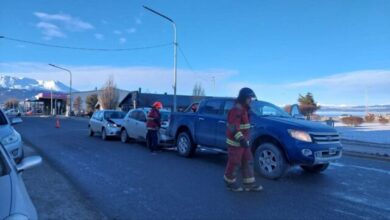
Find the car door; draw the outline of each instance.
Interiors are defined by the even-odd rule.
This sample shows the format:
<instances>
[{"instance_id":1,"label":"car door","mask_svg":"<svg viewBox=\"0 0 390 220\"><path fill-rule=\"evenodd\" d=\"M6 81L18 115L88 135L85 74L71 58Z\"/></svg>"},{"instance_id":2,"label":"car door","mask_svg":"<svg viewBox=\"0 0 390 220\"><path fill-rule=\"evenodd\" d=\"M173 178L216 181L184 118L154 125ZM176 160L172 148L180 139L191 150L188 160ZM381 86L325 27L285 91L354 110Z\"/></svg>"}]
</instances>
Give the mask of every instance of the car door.
<instances>
[{"instance_id":1,"label":"car door","mask_svg":"<svg viewBox=\"0 0 390 220\"><path fill-rule=\"evenodd\" d=\"M137 138L136 130L137 118L137 110L133 110L129 112L129 116L127 121L126 124L126 129L129 137L132 138Z\"/></svg>"},{"instance_id":2,"label":"car door","mask_svg":"<svg viewBox=\"0 0 390 220\"><path fill-rule=\"evenodd\" d=\"M198 144L205 146L216 147L216 128L220 117L219 114L221 114L223 101L221 100L208 100L200 110L196 123L196 136Z\"/></svg>"},{"instance_id":3,"label":"car door","mask_svg":"<svg viewBox=\"0 0 390 220\"><path fill-rule=\"evenodd\" d=\"M147 120L147 113L144 111L139 111L137 117L138 115L138 123L137 127L139 138L143 140L146 140L147 128L146 124Z\"/></svg>"},{"instance_id":4,"label":"car door","mask_svg":"<svg viewBox=\"0 0 390 220\"><path fill-rule=\"evenodd\" d=\"M223 105L223 110L219 117L218 122L216 126L216 135L215 133L216 140L216 144L218 148L226 149L226 137L227 121L227 117L228 113L232 108L234 104L234 101L232 100L227 100L229 101L225 101Z\"/></svg>"},{"instance_id":5,"label":"car door","mask_svg":"<svg viewBox=\"0 0 390 220\"><path fill-rule=\"evenodd\" d=\"M100 111L96 111L98 112L95 112L92 116L90 120L90 126L92 130L92 131L96 132L97 130L97 124L98 116L100 113Z\"/></svg>"}]
</instances>

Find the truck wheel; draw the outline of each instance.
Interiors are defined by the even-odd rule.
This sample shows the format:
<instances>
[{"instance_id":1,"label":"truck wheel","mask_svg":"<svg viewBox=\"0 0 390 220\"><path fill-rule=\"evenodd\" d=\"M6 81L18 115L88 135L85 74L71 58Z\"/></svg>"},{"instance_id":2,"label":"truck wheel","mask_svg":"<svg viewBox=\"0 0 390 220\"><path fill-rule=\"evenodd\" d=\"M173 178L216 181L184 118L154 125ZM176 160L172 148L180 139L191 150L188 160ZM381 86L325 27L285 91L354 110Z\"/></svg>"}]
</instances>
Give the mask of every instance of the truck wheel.
<instances>
[{"instance_id":1,"label":"truck wheel","mask_svg":"<svg viewBox=\"0 0 390 220\"><path fill-rule=\"evenodd\" d=\"M190 157L194 155L195 153L196 148L195 145L187 132L183 132L178 135L176 143L177 151L178 152L180 156L186 157Z\"/></svg>"},{"instance_id":2,"label":"truck wheel","mask_svg":"<svg viewBox=\"0 0 390 220\"><path fill-rule=\"evenodd\" d=\"M127 132L125 129L122 129L121 134L121 142L123 143L127 143L129 139Z\"/></svg>"},{"instance_id":3,"label":"truck wheel","mask_svg":"<svg viewBox=\"0 0 390 220\"><path fill-rule=\"evenodd\" d=\"M305 165L301 165L301 167L304 171L312 173L319 173L324 171L328 168L329 164L330 163L326 163L324 164L319 164L311 166Z\"/></svg>"},{"instance_id":4,"label":"truck wheel","mask_svg":"<svg viewBox=\"0 0 390 220\"><path fill-rule=\"evenodd\" d=\"M255 154L255 169L263 176L270 179L277 179L283 176L287 169L288 168L288 164L282 152L278 147L271 143L263 143L256 149Z\"/></svg>"}]
</instances>

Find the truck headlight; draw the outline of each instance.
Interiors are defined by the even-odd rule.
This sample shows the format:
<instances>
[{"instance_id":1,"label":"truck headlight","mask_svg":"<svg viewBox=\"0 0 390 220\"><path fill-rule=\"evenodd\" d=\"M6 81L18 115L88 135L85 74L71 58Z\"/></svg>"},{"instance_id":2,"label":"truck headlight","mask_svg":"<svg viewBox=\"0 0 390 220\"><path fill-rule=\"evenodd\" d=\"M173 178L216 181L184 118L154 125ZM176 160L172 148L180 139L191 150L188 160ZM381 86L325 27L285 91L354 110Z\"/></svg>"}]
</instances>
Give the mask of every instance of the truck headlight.
<instances>
[{"instance_id":1,"label":"truck headlight","mask_svg":"<svg viewBox=\"0 0 390 220\"><path fill-rule=\"evenodd\" d=\"M20 141L20 134L15 131L13 131L13 133L6 137L1 140L1 142L3 145L7 145L15 143L19 141Z\"/></svg>"},{"instance_id":2,"label":"truck headlight","mask_svg":"<svg viewBox=\"0 0 390 220\"><path fill-rule=\"evenodd\" d=\"M297 140L305 142L312 142L311 136L306 132L305 131L293 130L288 130L289 133L291 137L292 137Z\"/></svg>"}]
</instances>

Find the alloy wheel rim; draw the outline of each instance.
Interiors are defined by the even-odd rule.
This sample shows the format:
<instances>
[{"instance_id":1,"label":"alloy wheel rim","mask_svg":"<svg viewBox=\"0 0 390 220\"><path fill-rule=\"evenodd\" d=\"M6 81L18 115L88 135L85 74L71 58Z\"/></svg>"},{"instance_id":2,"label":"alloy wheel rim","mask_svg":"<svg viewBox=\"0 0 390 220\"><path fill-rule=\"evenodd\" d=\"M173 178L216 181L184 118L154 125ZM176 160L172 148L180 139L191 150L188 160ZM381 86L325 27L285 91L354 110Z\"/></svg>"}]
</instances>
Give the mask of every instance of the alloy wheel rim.
<instances>
[{"instance_id":1,"label":"alloy wheel rim","mask_svg":"<svg viewBox=\"0 0 390 220\"><path fill-rule=\"evenodd\" d=\"M265 150L261 152L259 158L259 164L262 170L268 173L272 173L277 167L277 159L275 154L270 150Z\"/></svg>"},{"instance_id":2,"label":"alloy wheel rim","mask_svg":"<svg viewBox=\"0 0 390 220\"><path fill-rule=\"evenodd\" d=\"M181 153L185 153L187 151L188 145L188 140L187 138L182 136L183 137L180 137L178 145L179 150Z\"/></svg>"}]
</instances>

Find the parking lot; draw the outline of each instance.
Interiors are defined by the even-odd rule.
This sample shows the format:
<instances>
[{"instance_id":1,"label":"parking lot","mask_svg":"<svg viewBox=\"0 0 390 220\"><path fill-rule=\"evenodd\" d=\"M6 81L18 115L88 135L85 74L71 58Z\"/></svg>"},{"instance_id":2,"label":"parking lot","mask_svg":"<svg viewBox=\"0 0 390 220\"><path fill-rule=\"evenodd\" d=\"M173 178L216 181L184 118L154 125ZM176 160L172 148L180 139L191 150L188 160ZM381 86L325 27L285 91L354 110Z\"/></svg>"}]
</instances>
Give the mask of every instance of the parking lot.
<instances>
[{"instance_id":1,"label":"parking lot","mask_svg":"<svg viewBox=\"0 0 390 220\"><path fill-rule=\"evenodd\" d=\"M102 141L99 136L88 137L88 121L83 119L61 119L61 128L55 129L55 118L36 118L23 118L23 123L14 127L21 133L26 144L31 145L55 171L64 176L87 202L109 219L162 219L166 218L179 219L337 219L345 218L364 219L390 219L390 192L388 188L390 181L390 162L386 161L345 156L322 174L314 175L302 172L298 167L290 170L283 179L273 181L258 177L257 180L266 188L261 193L233 193L226 190L223 181L223 174L226 161L226 155L204 152L199 152L195 158L189 159L180 157L173 151L164 151L155 155L151 154L142 143L122 143L118 140ZM26 183L29 190L48 191L59 190L59 187L42 189L40 185L30 181ZM46 202L49 210L51 200ZM38 207L37 210L45 210L45 207ZM41 200L39 205L44 206Z\"/></svg>"}]
</instances>

